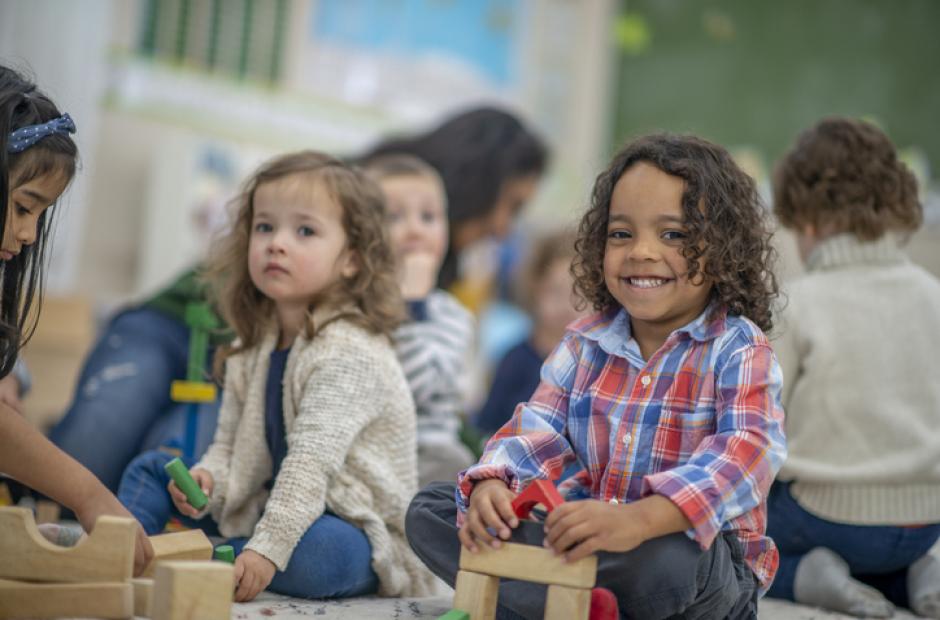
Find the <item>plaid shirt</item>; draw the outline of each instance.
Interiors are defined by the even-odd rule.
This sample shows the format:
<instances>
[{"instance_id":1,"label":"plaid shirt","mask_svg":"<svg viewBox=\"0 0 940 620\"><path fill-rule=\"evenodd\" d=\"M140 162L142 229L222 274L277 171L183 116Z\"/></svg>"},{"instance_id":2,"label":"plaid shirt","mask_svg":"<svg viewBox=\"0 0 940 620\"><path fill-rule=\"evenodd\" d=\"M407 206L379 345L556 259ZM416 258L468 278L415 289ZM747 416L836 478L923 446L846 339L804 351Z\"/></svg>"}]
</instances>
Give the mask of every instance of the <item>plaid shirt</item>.
<instances>
[{"instance_id":1,"label":"plaid shirt","mask_svg":"<svg viewBox=\"0 0 940 620\"><path fill-rule=\"evenodd\" d=\"M765 334L749 320L708 309L693 322L673 332L647 362L631 334L628 314L622 309L594 315L575 322L541 369L541 383L529 401L518 405L513 418L491 438L479 463L460 474L456 496L461 522L475 481L499 477L517 493L533 479L558 479L566 469L576 464L578 473L558 486L567 500L591 498L606 501L632 502L655 493L669 498L693 524L686 534L707 550L721 530L734 531L743 546L745 560L766 591L776 571L779 557L773 541L766 536L766 494L786 455L780 397L782 374Z\"/></svg>"}]
</instances>

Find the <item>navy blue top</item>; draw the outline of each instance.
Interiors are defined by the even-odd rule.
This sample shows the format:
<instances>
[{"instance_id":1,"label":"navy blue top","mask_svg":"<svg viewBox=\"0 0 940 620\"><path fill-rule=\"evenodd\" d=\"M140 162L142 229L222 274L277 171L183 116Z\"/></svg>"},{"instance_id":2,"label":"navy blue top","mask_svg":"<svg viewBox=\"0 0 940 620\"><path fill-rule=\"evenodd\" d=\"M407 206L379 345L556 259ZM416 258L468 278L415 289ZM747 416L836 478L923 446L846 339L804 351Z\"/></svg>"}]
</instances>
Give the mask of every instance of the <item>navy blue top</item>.
<instances>
[{"instance_id":1,"label":"navy blue top","mask_svg":"<svg viewBox=\"0 0 940 620\"><path fill-rule=\"evenodd\" d=\"M505 424L511 417L517 405L530 399L539 384L541 367L544 361L534 348L529 340L525 340L508 351L497 366L486 402L475 419L477 428L485 433L493 433Z\"/></svg>"},{"instance_id":2,"label":"navy blue top","mask_svg":"<svg viewBox=\"0 0 940 620\"><path fill-rule=\"evenodd\" d=\"M275 350L271 353L269 369L265 392L265 428L266 442L272 459L273 469L272 477L268 484L270 489L277 476L282 462L287 453L287 446L283 410L283 377L290 348L281 350Z\"/></svg>"}]
</instances>

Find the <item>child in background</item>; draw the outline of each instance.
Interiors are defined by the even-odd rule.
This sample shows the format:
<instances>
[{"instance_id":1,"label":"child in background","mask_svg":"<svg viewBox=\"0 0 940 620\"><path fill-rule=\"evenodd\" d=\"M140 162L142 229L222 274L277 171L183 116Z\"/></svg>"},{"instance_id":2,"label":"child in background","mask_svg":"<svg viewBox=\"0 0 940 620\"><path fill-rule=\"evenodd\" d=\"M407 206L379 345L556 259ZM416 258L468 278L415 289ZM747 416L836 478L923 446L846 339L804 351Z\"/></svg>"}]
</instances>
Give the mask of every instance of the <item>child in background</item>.
<instances>
[{"instance_id":1,"label":"child in background","mask_svg":"<svg viewBox=\"0 0 940 620\"><path fill-rule=\"evenodd\" d=\"M488 443L481 461L460 476L455 494L454 485L434 484L419 493L409 508L407 527L410 544L430 568L453 585L461 544L473 553L483 544L498 548L518 524L510 505L516 494L535 479L556 479L569 463L580 461L584 469L558 487L568 501L546 518L544 544L571 562L598 552L597 585L614 591L624 617L756 617L757 595L771 583L778 563L774 543L764 534L766 494L785 454L780 401L781 374L763 329L771 328L771 303L777 287L770 266L772 251L756 188L723 148L693 137L653 135L631 142L596 180L592 204L580 223L574 268L576 290L597 312L573 324L544 365L540 387ZM503 617L541 617L545 586L506 580L499 587Z\"/></svg>"},{"instance_id":2,"label":"child in background","mask_svg":"<svg viewBox=\"0 0 940 620\"><path fill-rule=\"evenodd\" d=\"M51 230L55 204L74 176L78 151L70 135L76 131L75 124L67 114L61 114L53 102L30 82L13 70L0 65L0 224L0 377L7 377L13 369L20 349L36 325L27 326L34 297L37 293L41 301L47 237ZM91 533L98 517L104 515L131 517L128 512L92 473L53 445L7 404L0 405L0 471L52 498L72 510L85 530ZM135 553L135 574L140 574L152 558L152 548L142 529L138 528Z\"/></svg>"},{"instance_id":3,"label":"child in background","mask_svg":"<svg viewBox=\"0 0 940 620\"><path fill-rule=\"evenodd\" d=\"M208 266L210 280L218 292L218 308L239 339L218 355L225 365L224 393L216 435L204 458L189 471L210 498L207 520L193 508L162 468L171 456L160 452L145 453L130 463L118 492L150 534L161 532L171 515L182 516L183 523L228 538L235 551L236 601L249 601L264 589L304 598L348 597L376 593L384 597L426 593L430 578L408 548L403 530L405 510L416 486L414 405L389 337L403 314L386 233L381 193L362 173L315 151L281 156L263 165L249 181L236 204L238 210L232 231L215 247Z\"/></svg>"},{"instance_id":4,"label":"child in background","mask_svg":"<svg viewBox=\"0 0 940 620\"><path fill-rule=\"evenodd\" d=\"M402 294L407 303L410 317L394 334L397 354L404 370L416 405L419 487L437 480L455 480L458 473L474 463L474 456L459 438L465 389L461 382L467 379L467 362L474 347L474 323L472 315L451 295L435 286L448 243L446 192L438 173L426 163L412 156L390 154L365 162L365 168L368 175L377 181L385 196L391 244Z\"/></svg>"},{"instance_id":5,"label":"child in background","mask_svg":"<svg viewBox=\"0 0 940 620\"><path fill-rule=\"evenodd\" d=\"M790 284L780 334L775 345L785 376L784 402L790 453L769 496L768 532L780 547L781 565L771 595L859 616L891 617L892 604L911 608L919 615L940 618L940 563L928 552L940 535L940 356L940 281L908 260L900 247L905 238L920 227L923 218L915 180L884 133L868 122L830 117L804 132L777 167L774 210L782 224L796 233L807 273Z\"/></svg>"},{"instance_id":6,"label":"child in background","mask_svg":"<svg viewBox=\"0 0 940 620\"><path fill-rule=\"evenodd\" d=\"M491 435L510 419L517 405L528 400L538 386L542 363L563 337L567 326L582 314L577 310L573 296L573 279L570 271L575 252L575 235L567 231L561 231L543 237L537 241L526 269L520 293L520 300L532 318L533 324L529 337L508 351L496 367L487 399L474 421L479 431Z\"/></svg>"}]
</instances>

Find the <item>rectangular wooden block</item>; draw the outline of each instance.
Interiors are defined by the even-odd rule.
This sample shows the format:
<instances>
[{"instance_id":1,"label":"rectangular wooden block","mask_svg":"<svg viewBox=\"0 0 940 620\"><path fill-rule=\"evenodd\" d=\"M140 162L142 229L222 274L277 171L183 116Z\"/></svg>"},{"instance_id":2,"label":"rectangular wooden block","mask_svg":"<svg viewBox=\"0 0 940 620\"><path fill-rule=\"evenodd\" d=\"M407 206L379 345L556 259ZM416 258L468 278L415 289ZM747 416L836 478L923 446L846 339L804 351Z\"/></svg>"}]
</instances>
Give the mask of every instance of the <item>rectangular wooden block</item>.
<instances>
[{"instance_id":1,"label":"rectangular wooden block","mask_svg":"<svg viewBox=\"0 0 940 620\"><path fill-rule=\"evenodd\" d=\"M132 587L130 582L53 584L29 583L0 579L0 619L21 618L36 618L40 619L78 616L111 619L122 619L131 618L134 614L134 605Z\"/></svg>"},{"instance_id":2,"label":"rectangular wooden block","mask_svg":"<svg viewBox=\"0 0 940 620\"><path fill-rule=\"evenodd\" d=\"M591 600L591 590L584 588L572 588L564 586L549 585L546 600L545 620L589 620Z\"/></svg>"},{"instance_id":3,"label":"rectangular wooden block","mask_svg":"<svg viewBox=\"0 0 940 620\"><path fill-rule=\"evenodd\" d=\"M38 532L32 512L25 508L8 507L0 509L0 578L47 582L124 582L132 577L137 523L133 519L105 516L99 517L93 533L73 547L60 547L49 542Z\"/></svg>"},{"instance_id":4,"label":"rectangular wooden block","mask_svg":"<svg viewBox=\"0 0 940 620\"><path fill-rule=\"evenodd\" d=\"M498 594L499 579L494 576L460 570L457 575L453 608L459 610L467 612L472 620L490 620L495 617Z\"/></svg>"},{"instance_id":5,"label":"rectangular wooden block","mask_svg":"<svg viewBox=\"0 0 940 620\"><path fill-rule=\"evenodd\" d=\"M201 530L196 529L152 536L150 540L154 551L154 557L141 576L146 577L153 577L156 563L171 560L212 560L213 547L211 542Z\"/></svg>"},{"instance_id":6,"label":"rectangular wooden block","mask_svg":"<svg viewBox=\"0 0 940 620\"><path fill-rule=\"evenodd\" d=\"M590 556L574 563L564 563L561 556L557 556L547 549L530 545L504 542L499 550L482 544L476 554L461 548L460 569L490 575L552 585L562 585L583 588L592 588L596 582L597 560L596 556Z\"/></svg>"},{"instance_id":7,"label":"rectangular wooden block","mask_svg":"<svg viewBox=\"0 0 940 620\"><path fill-rule=\"evenodd\" d=\"M59 521L61 509L58 503L47 500L39 500L36 505L35 518L36 524L55 523Z\"/></svg>"},{"instance_id":8,"label":"rectangular wooden block","mask_svg":"<svg viewBox=\"0 0 940 620\"><path fill-rule=\"evenodd\" d=\"M130 581L133 591L134 615L149 618L152 614L152 599L154 584L154 579L139 578L135 578Z\"/></svg>"},{"instance_id":9,"label":"rectangular wooden block","mask_svg":"<svg viewBox=\"0 0 940 620\"><path fill-rule=\"evenodd\" d=\"M231 611L234 586L233 579L233 566L226 563L207 561L164 561L156 567L151 611L153 620L229 620Z\"/></svg>"}]
</instances>

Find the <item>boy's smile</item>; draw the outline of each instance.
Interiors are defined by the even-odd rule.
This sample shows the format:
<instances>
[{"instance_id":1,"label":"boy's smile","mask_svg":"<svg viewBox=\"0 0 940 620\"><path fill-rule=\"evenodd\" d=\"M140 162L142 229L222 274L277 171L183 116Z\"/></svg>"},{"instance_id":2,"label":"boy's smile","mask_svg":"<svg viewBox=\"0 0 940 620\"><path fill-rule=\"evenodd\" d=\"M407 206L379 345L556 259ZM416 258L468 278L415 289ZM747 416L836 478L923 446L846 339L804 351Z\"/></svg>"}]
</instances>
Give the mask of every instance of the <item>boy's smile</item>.
<instances>
[{"instance_id":1,"label":"boy's smile","mask_svg":"<svg viewBox=\"0 0 940 620\"><path fill-rule=\"evenodd\" d=\"M639 162L629 168L616 183L611 199L604 262L605 282L610 293L630 313L632 330L646 358L659 347L672 331L694 320L706 308L712 285L700 281L692 282L687 277L687 260L681 253L686 232L681 204L685 184L682 179L665 173L649 163Z\"/></svg>"}]
</instances>

